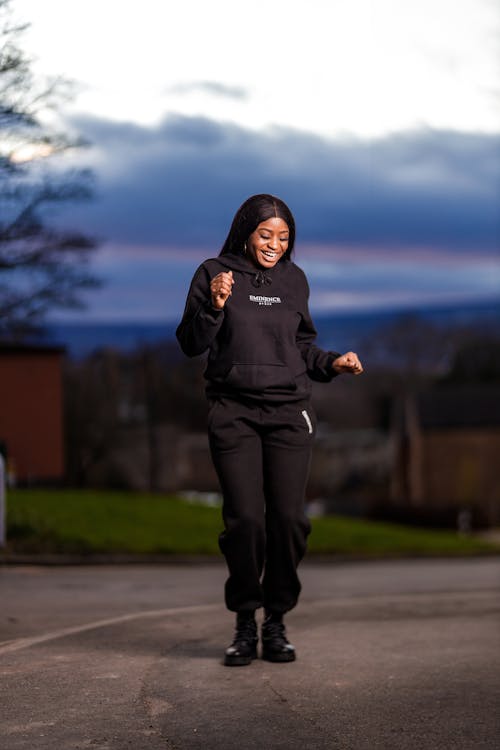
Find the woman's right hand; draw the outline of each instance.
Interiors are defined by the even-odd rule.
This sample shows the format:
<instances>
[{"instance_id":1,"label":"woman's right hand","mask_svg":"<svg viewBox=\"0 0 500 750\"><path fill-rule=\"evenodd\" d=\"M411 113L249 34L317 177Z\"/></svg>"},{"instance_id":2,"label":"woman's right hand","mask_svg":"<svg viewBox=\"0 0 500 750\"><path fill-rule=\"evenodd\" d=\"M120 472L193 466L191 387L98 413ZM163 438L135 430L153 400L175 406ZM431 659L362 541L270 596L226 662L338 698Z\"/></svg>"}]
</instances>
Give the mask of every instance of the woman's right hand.
<instances>
[{"instance_id":1,"label":"woman's right hand","mask_svg":"<svg viewBox=\"0 0 500 750\"><path fill-rule=\"evenodd\" d=\"M232 286L234 282L232 270L228 272L221 272L211 279L210 286L212 305L219 310L223 308L228 298L232 293Z\"/></svg>"}]
</instances>

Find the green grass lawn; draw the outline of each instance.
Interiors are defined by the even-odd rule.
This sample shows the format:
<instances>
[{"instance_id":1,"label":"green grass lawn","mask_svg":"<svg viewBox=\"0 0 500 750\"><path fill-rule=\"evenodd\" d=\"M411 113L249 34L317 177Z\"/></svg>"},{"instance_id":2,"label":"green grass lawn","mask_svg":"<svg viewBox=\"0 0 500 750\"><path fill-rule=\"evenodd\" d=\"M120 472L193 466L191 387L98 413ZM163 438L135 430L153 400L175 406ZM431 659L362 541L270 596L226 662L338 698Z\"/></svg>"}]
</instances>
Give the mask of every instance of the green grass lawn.
<instances>
[{"instance_id":1,"label":"green grass lawn","mask_svg":"<svg viewBox=\"0 0 500 750\"><path fill-rule=\"evenodd\" d=\"M220 509L191 504L169 495L64 489L60 490L10 490L7 499L7 551L21 553L58 553L213 554L218 553L217 539L222 527ZM314 520L309 545L310 553L336 554L374 557L383 556L466 555L500 553L500 547L478 539L461 537L452 532L426 530L385 523L372 522L342 517L333 516Z\"/></svg>"}]
</instances>

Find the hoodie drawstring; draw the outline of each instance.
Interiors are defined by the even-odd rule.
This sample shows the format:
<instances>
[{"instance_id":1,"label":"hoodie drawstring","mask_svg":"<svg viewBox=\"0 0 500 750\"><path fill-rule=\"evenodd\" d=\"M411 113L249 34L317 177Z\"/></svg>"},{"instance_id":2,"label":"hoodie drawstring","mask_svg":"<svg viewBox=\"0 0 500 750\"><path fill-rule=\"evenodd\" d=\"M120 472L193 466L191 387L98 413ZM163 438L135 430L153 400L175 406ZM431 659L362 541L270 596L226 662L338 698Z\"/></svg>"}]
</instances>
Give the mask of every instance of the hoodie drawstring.
<instances>
[{"instance_id":1,"label":"hoodie drawstring","mask_svg":"<svg viewBox=\"0 0 500 750\"><path fill-rule=\"evenodd\" d=\"M264 273L264 272L259 270L255 275L252 280L252 285L255 287L260 287L264 285L268 285L272 284L272 278Z\"/></svg>"}]
</instances>

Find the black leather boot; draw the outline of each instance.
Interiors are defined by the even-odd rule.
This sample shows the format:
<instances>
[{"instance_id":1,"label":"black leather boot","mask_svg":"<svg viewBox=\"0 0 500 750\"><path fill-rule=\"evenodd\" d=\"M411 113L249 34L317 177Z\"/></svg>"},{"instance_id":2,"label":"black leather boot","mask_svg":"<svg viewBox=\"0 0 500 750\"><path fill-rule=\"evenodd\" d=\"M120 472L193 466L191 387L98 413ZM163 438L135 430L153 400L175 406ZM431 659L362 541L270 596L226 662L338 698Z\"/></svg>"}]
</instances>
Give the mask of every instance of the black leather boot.
<instances>
[{"instance_id":1,"label":"black leather boot","mask_svg":"<svg viewBox=\"0 0 500 750\"><path fill-rule=\"evenodd\" d=\"M258 640L257 629L254 612L241 612L237 613L236 628L235 636L231 645L226 649L224 657L224 665L229 666L244 666L250 664L257 656L257 644Z\"/></svg>"},{"instance_id":2,"label":"black leather boot","mask_svg":"<svg viewBox=\"0 0 500 750\"><path fill-rule=\"evenodd\" d=\"M283 615L278 613L266 612L266 616L263 624L261 633L262 637L262 658L268 661L275 662L290 662L296 660L296 654L294 646L290 644L286 637L285 626L283 622Z\"/></svg>"}]
</instances>

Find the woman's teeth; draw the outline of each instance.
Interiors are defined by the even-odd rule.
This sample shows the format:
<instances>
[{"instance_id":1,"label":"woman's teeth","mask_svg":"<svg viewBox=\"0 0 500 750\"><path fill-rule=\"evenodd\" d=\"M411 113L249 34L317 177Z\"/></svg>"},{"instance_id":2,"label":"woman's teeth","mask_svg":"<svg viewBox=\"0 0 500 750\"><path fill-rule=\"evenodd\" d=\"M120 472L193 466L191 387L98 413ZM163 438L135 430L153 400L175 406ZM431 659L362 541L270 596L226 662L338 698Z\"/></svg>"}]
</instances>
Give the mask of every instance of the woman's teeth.
<instances>
[{"instance_id":1,"label":"woman's teeth","mask_svg":"<svg viewBox=\"0 0 500 750\"><path fill-rule=\"evenodd\" d=\"M275 252L266 251L262 251L262 254L266 257L270 259L275 259L273 258L277 257L277 253Z\"/></svg>"}]
</instances>

